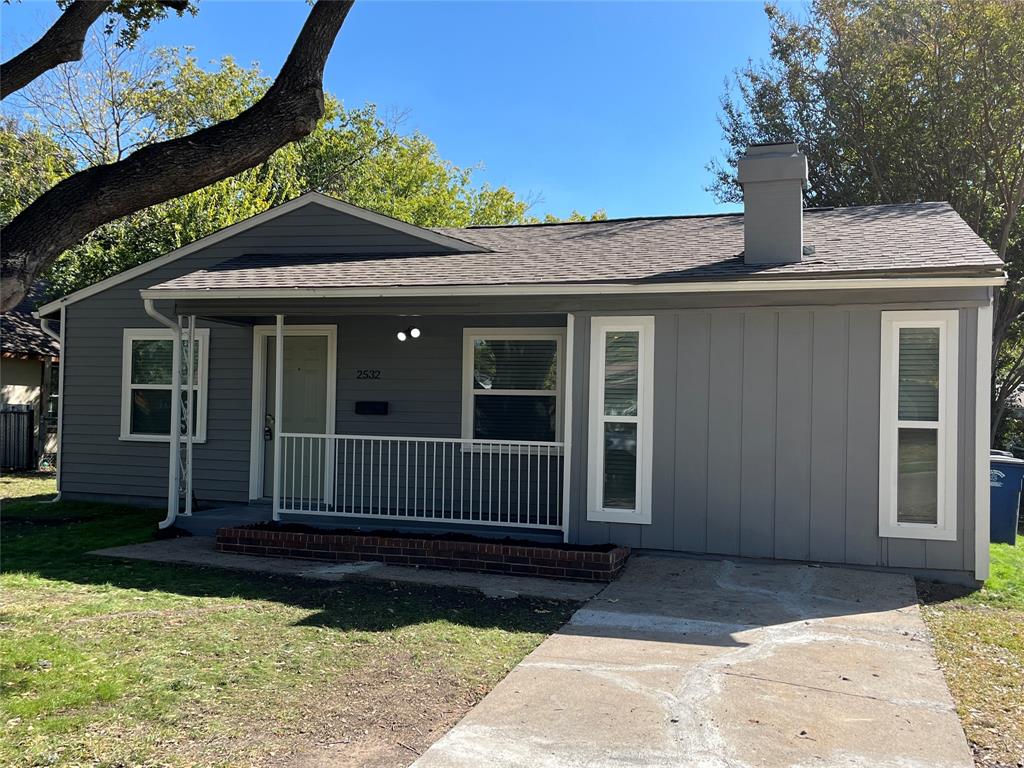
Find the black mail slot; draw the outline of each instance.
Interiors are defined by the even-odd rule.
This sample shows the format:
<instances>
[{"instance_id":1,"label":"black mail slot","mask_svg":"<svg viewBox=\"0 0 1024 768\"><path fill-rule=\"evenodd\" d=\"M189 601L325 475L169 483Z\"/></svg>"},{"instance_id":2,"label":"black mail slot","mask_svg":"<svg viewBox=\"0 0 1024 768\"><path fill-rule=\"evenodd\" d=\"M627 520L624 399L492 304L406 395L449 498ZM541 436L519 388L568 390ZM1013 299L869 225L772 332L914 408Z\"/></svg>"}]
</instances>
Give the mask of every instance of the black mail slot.
<instances>
[{"instance_id":1,"label":"black mail slot","mask_svg":"<svg viewBox=\"0 0 1024 768\"><path fill-rule=\"evenodd\" d=\"M355 401L355 415L388 415L389 409L389 405L388 401Z\"/></svg>"}]
</instances>

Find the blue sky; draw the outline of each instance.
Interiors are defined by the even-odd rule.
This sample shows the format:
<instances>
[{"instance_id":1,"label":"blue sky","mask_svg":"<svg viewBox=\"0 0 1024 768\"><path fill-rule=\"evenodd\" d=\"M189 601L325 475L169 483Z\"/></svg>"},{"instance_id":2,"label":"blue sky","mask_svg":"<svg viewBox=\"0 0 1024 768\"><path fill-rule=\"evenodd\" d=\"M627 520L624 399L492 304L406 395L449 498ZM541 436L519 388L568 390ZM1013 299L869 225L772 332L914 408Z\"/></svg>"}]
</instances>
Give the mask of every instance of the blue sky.
<instances>
[{"instance_id":1,"label":"blue sky","mask_svg":"<svg viewBox=\"0 0 1024 768\"><path fill-rule=\"evenodd\" d=\"M564 215L574 208L588 213L603 207L610 216L661 215L723 210L704 189L710 180L705 164L722 150L716 116L725 77L748 60L768 57L768 25L760 2L613 3L609 2L391 2L363 0L352 10L327 63L324 86L350 106L368 102L408 112L404 128L420 130L436 142L442 155L460 165L484 165L478 178L543 198L531 212ZM258 62L266 74L277 73L310 8L303 0L257 2L252 0L199 0L199 16L161 21L145 35L146 46L193 46L200 61L208 62L230 54L243 63ZM29 0L1 8L3 57L38 36L57 11L53 0Z\"/></svg>"}]
</instances>

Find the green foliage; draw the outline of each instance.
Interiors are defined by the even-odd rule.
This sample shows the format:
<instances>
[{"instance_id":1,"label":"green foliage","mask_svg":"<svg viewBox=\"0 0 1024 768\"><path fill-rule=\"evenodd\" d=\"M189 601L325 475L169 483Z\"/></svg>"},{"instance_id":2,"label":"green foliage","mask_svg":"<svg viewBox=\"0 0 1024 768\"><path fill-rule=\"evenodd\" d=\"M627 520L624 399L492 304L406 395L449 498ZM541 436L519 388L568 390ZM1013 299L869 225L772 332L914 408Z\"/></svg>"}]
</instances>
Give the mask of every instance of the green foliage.
<instances>
[{"instance_id":1,"label":"green foliage","mask_svg":"<svg viewBox=\"0 0 1024 768\"><path fill-rule=\"evenodd\" d=\"M140 35L148 29L153 22L164 19L172 9L179 17L187 12L194 16L197 12L196 0L181 0L173 4L181 7L170 8L167 2L156 0L113 0L104 23L104 32L109 35L117 34L118 45L130 47L136 43ZM57 0L57 5L64 11L74 0Z\"/></svg>"},{"instance_id":2,"label":"green foliage","mask_svg":"<svg viewBox=\"0 0 1024 768\"><path fill-rule=\"evenodd\" d=\"M19 131L11 119L0 116L0 220L0 226L6 225L17 212L74 169L74 157L44 132L32 129Z\"/></svg>"},{"instance_id":3,"label":"green foliage","mask_svg":"<svg viewBox=\"0 0 1024 768\"><path fill-rule=\"evenodd\" d=\"M62 295L134 266L313 189L422 227L533 222L528 213L531 203L508 189L475 182L476 168L462 168L441 157L434 142L420 133L401 131L401 116L385 116L372 104L350 109L328 94L325 115L317 129L305 139L282 148L261 165L196 192L150 208L97 229L79 245L60 256L46 277L52 296ZM79 70L46 78L25 95L22 121L0 124L0 149L11 153L15 174L2 182L2 213L8 219L50 185L79 168L118 160L147 143L182 136L235 116L259 99L270 83L257 67L243 67L227 56L213 70L204 69L188 51L162 50L148 56L99 42ZM62 106L71 101L83 107L72 114ZM36 171L41 165L54 170L44 174Z\"/></svg>"},{"instance_id":4,"label":"green foliage","mask_svg":"<svg viewBox=\"0 0 1024 768\"><path fill-rule=\"evenodd\" d=\"M804 17L794 17L770 4L765 7L771 26L771 60L750 64L737 71L723 98L720 120L727 149L726 159L709 164L715 178L711 187L720 201L739 201L740 191L735 179L736 160L749 143L796 140L806 149L810 166L809 206L840 206L947 199L973 229L1007 262L1011 282L997 306L994 341L998 354L993 418L997 425L1008 402L1024 380L1024 358L1014 352L1021 347L1024 261L1024 102L1024 1L1012 0L812 0Z\"/></svg>"},{"instance_id":5,"label":"green foliage","mask_svg":"<svg viewBox=\"0 0 1024 768\"><path fill-rule=\"evenodd\" d=\"M573 209L567 218L561 219L551 214L547 214L544 218L544 223L551 223L568 222L575 223L591 221L602 221L607 220L608 216L604 209L599 209L588 216L574 209Z\"/></svg>"}]
</instances>

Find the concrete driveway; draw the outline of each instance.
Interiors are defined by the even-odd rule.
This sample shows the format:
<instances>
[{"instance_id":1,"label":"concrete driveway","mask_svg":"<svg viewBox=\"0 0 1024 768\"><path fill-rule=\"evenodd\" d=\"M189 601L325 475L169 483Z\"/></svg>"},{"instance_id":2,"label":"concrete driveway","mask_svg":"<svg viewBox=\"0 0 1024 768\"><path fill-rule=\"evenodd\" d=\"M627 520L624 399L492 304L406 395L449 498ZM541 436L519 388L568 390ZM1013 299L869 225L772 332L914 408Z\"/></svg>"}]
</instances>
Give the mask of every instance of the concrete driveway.
<instances>
[{"instance_id":1,"label":"concrete driveway","mask_svg":"<svg viewBox=\"0 0 1024 768\"><path fill-rule=\"evenodd\" d=\"M598 768L602 766L663 766L703 768L759 768L772 766L884 768L968 768L974 764L916 603L913 582L909 577L845 569L643 556L633 558L623 576L576 613L569 624L538 647L467 716L413 764L418 768L477 768L481 766L545 766Z\"/></svg>"}]
</instances>

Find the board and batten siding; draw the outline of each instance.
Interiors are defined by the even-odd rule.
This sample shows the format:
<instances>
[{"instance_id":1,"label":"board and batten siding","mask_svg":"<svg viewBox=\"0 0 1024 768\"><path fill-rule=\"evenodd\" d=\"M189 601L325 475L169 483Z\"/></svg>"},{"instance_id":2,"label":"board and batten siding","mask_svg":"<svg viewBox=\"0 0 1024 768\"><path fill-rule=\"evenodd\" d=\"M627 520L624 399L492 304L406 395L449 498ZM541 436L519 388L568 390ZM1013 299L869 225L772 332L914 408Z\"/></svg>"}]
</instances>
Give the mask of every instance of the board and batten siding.
<instances>
[{"instance_id":1,"label":"board and batten siding","mask_svg":"<svg viewBox=\"0 0 1024 768\"><path fill-rule=\"evenodd\" d=\"M958 506L956 542L878 537L879 391L881 312L886 309L937 308L934 304L872 305L654 310L655 332L652 521L649 525L591 522L586 517L586 472L588 444L590 312L576 312L570 537L582 543L614 542L640 548L751 557L970 572L974 566L974 415L977 309L973 302L959 308Z\"/></svg>"},{"instance_id":2,"label":"board and batten siding","mask_svg":"<svg viewBox=\"0 0 1024 768\"><path fill-rule=\"evenodd\" d=\"M162 504L166 493L168 446L162 442L119 441L122 338L123 328L161 328L145 313L139 291L178 276L248 253L334 253L344 244L345 252L402 253L422 251L423 243L409 235L320 206L310 204L70 305L66 311L62 491L70 497L116 497ZM194 487L198 498L243 502L248 496L251 407L252 332L249 327L200 321L200 326L211 327L207 442L194 447ZM175 310L166 302L157 302L158 309L168 315Z\"/></svg>"}]
</instances>

